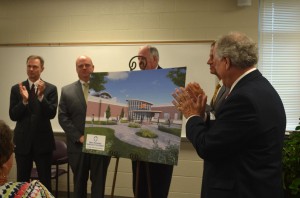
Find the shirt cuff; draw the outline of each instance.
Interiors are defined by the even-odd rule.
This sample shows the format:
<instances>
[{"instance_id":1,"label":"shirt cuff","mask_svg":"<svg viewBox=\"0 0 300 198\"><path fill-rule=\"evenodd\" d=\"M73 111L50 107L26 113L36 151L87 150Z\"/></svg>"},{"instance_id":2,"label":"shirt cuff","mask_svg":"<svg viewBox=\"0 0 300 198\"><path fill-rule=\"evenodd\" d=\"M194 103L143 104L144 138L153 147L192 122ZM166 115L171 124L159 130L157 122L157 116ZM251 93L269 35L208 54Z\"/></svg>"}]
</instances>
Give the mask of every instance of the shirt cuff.
<instances>
[{"instance_id":1,"label":"shirt cuff","mask_svg":"<svg viewBox=\"0 0 300 198\"><path fill-rule=\"evenodd\" d=\"M197 115L192 115L188 117L186 121L187 123L189 119L196 116L199 117L203 118L201 116ZM205 113L204 118L204 123L207 119L207 113Z\"/></svg>"}]
</instances>

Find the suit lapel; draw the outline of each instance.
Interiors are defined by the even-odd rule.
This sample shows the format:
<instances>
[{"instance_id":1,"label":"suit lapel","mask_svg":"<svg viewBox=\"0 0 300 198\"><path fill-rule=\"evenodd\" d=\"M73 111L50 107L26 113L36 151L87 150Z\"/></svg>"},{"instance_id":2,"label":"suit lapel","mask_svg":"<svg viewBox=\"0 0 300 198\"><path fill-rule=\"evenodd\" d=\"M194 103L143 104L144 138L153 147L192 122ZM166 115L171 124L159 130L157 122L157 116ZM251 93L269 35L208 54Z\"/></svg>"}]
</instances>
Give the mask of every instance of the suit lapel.
<instances>
[{"instance_id":1,"label":"suit lapel","mask_svg":"<svg viewBox=\"0 0 300 198\"><path fill-rule=\"evenodd\" d=\"M224 100L226 96L229 91L230 90L223 85L220 89L220 90L216 98L216 100L214 104L214 109L215 111L220 107Z\"/></svg>"},{"instance_id":2,"label":"suit lapel","mask_svg":"<svg viewBox=\"0 0 300 198\"><path fill-rule=\"evenodd\" d=\"M236 85L230 93L226 99L221 100L220 104L217 104L221 107L225 101L230 100L230 97L234 95L239 89L241 87L246 83L250 81L255 78L262 76L262 74L258 71L260 70L257 70L253 71L247 75L242 78ZM227 89L226 91L228 94L229 90L229 89ZM227 94L224 94L223 97L226 97ZM217 116L218 112L217 114L218 110L216 113Z\"/></svg>"},{"instance_id":3,"label":"suit lapel","mask_svg":"<svg viewBox=\"0 0 300 198\"><path fill-rule=\"evenodd\" d=\"M79 79L75 85L75 90L76 94L80 101L80 102L84 107L85 109L87 106L84 96L82 88L82 85Z\"/></svg>"},{"instance_id":4,"label":"suit lapel","mask_svg":"<svg viewBox=\"0 0 300 198\"><path fill-rule=\"evenodd\" d=\"M226 90L226 89L224 85L220 88L220 91L219 91L217 96L216 99L215 103L217 103L215 104L219 103L220 100L224 94Z\"/></svg>"},{"instance_id":5,"label":"suit lapel","mask_svg":"<svg viewBox=\"0 0 300 198\"><path fill-rule=\"evenodd\" d=\"M22 82L22 85L25 86L29 94L30 89L28 80L26 80Z\"/></svg>"}]
</instances>

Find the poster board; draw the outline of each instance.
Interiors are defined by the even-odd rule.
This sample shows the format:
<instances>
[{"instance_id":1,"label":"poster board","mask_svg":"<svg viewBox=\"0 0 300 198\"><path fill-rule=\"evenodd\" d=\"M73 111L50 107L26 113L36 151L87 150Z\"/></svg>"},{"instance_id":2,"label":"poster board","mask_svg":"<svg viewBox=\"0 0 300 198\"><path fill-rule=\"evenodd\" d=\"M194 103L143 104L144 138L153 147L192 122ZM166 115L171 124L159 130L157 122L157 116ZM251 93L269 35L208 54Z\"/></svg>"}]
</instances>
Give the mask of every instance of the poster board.
<instances>
[{"instance_id":1,"label":"poster board","mask_svg":"<svg viewBox=\"0 0 300 198\"><path fill-rule=\"evenodd\" d=\"M176 68L160 69L155 70L112 72L93 73L91 76L87 108L85 131L85 139L83 151L89 153L127 158L142 161L173 165L177 165L181 139L182 123L182 114L176 109L172 103L173 98L172 95L176 88L185 86L186 72L186 67L180 67Z\"/></svg>"}]
</instances>

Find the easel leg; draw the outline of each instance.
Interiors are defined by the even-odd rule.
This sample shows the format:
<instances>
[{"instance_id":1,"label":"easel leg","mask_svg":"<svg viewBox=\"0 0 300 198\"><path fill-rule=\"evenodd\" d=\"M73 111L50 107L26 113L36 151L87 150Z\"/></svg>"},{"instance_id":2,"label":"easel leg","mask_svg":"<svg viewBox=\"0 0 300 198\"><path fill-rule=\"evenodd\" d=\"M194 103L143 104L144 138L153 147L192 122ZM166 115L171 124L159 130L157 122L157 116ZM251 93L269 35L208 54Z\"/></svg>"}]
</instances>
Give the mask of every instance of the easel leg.
<instances>
[{"instance_id":1,"label":"easel leg","mask_svg":"<svg viewBox=\"0 0 300 198\"><path fill-rule=\"evenodd\" d=\"M111 196L113 198L114 196L114 192L116 181L117 173L118 169L119 157L116 157L116 161L114 175L112 187Z\"/></svg>"}]
</instances>

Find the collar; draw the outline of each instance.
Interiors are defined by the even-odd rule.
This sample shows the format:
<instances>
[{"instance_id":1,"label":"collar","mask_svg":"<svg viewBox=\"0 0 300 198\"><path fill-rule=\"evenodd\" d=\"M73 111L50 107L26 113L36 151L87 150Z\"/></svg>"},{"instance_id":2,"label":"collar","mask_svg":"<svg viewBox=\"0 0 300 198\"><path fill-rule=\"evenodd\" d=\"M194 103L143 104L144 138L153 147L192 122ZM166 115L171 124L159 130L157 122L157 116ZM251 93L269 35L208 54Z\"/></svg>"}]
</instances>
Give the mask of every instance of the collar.
<instances>
[{"instance_id":1,"label":"collar","mask_svg":"<svg viewBox=\"0 0 300 198\"><path fill-rule=\"evenodd\" d=\"M83 83L88 83L89 85L90 81L86 82L82 80L80 80L80 82L83 86L85 84Z\"/></svg>"},{"instance_id":2,"label":"collar","mask_svg":"<svg viewBox=\"0 0 300 198\"><path fill-rule=\"evenodd\" d=\"M223 85L223 81L221 79L218 84L220 84L221 88Z\"/></svg>"},{"instance_id":3,"label":"collar","mask_svg":"<svg viewBox=\"0 0 300 198\"><path fill-rule=\"evenodd\" d=\"M28 79L29 87L30 89L33 83L35 86L36 88L38 84L38 83L40 80L39 78L37 81L33 82Z\"/></svg>"},{"instance_id":4,"label":"collar","mask_svg":"<svg viewBox=\"0 0 300 198\"><path fill-rule=\"evenodd\" d=\"M228 94L229 94L240 80L247 75L252 72L258 69L254 67L254 68L251 69L247 71L238 78L232 85Z\"/></svg>"}]
</instances>

